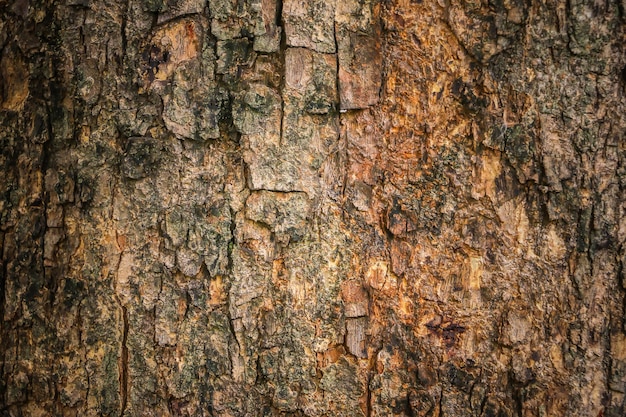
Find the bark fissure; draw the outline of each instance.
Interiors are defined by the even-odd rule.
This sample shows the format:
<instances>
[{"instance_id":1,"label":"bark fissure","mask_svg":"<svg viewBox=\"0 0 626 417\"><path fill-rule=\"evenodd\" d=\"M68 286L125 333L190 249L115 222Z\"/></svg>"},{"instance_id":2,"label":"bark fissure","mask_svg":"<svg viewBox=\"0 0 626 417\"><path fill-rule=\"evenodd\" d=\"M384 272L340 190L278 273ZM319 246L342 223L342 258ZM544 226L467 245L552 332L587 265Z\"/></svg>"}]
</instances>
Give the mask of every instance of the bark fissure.
<instances>
[{"instance_id":1,"label":"bark fissure","mask_svg":"<svg viewBox=\"0 0 626 417\"><path fill-rule=\"evenodd\" d=\"M129 327L128 310L124 305L122 308L123 332L122 336L120 370L120 394L121 398L120 417L124 416L128 404L129 380L129 352L127 344Z\"/></svg>"}]
</instances>

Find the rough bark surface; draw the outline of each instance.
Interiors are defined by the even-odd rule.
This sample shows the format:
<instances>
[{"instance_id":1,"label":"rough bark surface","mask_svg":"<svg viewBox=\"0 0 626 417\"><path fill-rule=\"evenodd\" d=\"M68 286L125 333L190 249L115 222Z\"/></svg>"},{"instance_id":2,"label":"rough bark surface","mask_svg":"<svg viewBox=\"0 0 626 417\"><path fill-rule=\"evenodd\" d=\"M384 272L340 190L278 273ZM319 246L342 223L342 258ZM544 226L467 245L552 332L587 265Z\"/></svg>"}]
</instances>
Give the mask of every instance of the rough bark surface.
<instances>
[{"instance_id":1,"label":"rough bark surface","mask_svg":"<svg viewBox=\"0 0 626 417\"><path fill-rule=\"evenodd\" d=\"M625 4L623 0L387 0L0 0L0 250L0 415L13 416L624 416L626 387L626 138Z\"/></svg>"}]
</instances>

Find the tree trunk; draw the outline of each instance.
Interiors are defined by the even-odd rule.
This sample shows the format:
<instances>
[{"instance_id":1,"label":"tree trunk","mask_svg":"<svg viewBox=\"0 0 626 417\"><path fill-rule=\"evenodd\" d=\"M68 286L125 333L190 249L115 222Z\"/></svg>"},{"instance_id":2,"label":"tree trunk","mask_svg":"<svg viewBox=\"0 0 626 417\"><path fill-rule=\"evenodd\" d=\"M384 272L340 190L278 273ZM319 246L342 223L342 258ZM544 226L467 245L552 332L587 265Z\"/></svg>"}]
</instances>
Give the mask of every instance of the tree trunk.
<instances>
[{"instance_id":1,"label":"tree trunk","mask_svg":"<svg viewBox=\"0 0 626 417\"><path fill-rule=\"evenodd\" d=\"M626 111L625 4L623 0L480 0L208 0L0 0L0 220L1 269L0 274L0 415L13 416L626 416L626 325L624 317L626 278Z\"/></svg>"}]
</instances>

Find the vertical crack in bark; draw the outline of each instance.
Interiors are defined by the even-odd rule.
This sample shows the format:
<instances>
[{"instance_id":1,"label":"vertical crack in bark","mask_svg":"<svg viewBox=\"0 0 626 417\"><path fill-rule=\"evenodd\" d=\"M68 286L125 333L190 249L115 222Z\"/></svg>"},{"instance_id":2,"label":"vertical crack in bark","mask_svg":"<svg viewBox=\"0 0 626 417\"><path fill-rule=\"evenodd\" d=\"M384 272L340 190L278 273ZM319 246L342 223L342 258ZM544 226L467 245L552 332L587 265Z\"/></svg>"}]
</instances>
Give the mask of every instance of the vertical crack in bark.
<instances>
[{"instance_id":1,"label":"vertical crack in bark","mask_svg":"<svg viewBox=\"0 0 626 417\"><path fill-rule=\"evenodd\" d=\"M230 312L230 300L227 307L227 317L228 321L229 329L233 337L238 350L237 354L242 358L242 348L238 339L237 336L234 325L234 320ZM236 364L233 360L233 355L229 353L229 358L231 366L231 376L235 379L235 368Z\"/></svg>"},{"instance_id":2,"label":"vertical crack in bark","mask_svg":"<svg viewBox=\"0 0 626 417\"><path fill-rule=\"evenodd\" d=\"M0 258L1 262L0 281L0 335L5 335L5 322L4 317L6 298L5 291L6 279L8 271L7 259L5 259L5 243L7 235L6 231L1 235L0 248ZM3 348L2 353L3 353L2 357L4 358L5 354L4 348L5 344L0 341L0 346ZM2 362L3 367L4 369L4 360ZM4 340L4 336L2 339Z\"/></svg>"},{"instance_id":3,"label":"vertical crack in bark","mask_svg":"<svg viewBox=\"0 0 626 417\"><path fill-rule=\"evenodd\" d=\"M283 18L283 0L277 0L276 25L281 28L279 51L278 52L282 68L279 68L282 74L280 81L281 112L280 121L280 127L279 146L283 146L284 136L284 122L285 108L284 93L286 81L286 51L287 47L286 42L286 35L285 26Z\"/></svg>"},{"instance_id":4,"label":"vertical crack in bark","mask_svg":"<svg viewBox=\"0 0 626 417\"><path fill-rule=\"evenodd\" d=\"M482 416L485 414L485 410L487 402L488 396L486 392L485 394L481 401L480 408L480 414L478 415Z\"/></svg>"},{"instance_id":5,"label":"vertical crack in bark","mask_svg":"<svg viewBox=\"0 0 626 417\"><path fill-rule=\"evenodd\" d=\"M125 9L122 14L122 19L120 27L121 34L121 38L122 54L120 65L123 69L124 65L124 61L127 55L127 44L128 42L126 32L127 25L128 21L128 17L130 9L130 0L126 0L124 5Z\"/></svg>"},{"instance_id":6,"label":"vertical crack in bark","mask_svg":"<svg viewBox=\"0 0 626 417\"><path fill-rule=\"evenodd\" d=\"M117 191L118 185L118 181L119 181L117 177L115 177L113 181L113 184L111 188L111 202L109 210L108 215L109 220L112 220L114 215L115 205L115 199ZM120 257L118 263L118 267L119 269L119 264L121 261L121 254L120 252Z\"/></svg>"},{"instance_id":7,"label":"vertical crack in bark","mask_svg":"<svg viewBox=\"0 0 626 417\"><path fill-rule=\"evenodd\" d=\"M339 73L339 49L337 37L337 25L336 20L333 24L333 39L335 47L335 52L336 76L335 82L336 82L335 88L336 94L335 100L336 100L337 109L342 109L341 108L340 86ZM340 122L341 116L341 110L340 110L338 118Z\"/></svg>"},{"instance_id":8,"label":"vertical crack in bark","mask_svg":"<svg viewBox=\"0 0 626 417\"><path fill-rule=\"evenodd\" d=\"M118 362L118 373L120 397L120 417L123 416L127 407L128 381L128 356L127 339L129 327L128 318L128 311L126 305L125 307L117 292L119 283L119 270L124 252L124 248L120 247L118 243L118 247L120 251L117 261L114 286L113 291L113 297L120 309L122 314L122 339L120 356ZM116 230L116 243L119 242L117 232Z\"/></svg>"},{"instance_id":9,"label":"vertical crack in bark","mask_svg":"<svg viewBox=\"0 0 626 417\"><path fill-rule=\"evenodd\" d=\"M129 327L128 318L128 311L126 307L122 306L123 331L122 340L121 365L120 368L120 384L121 408L120 417L124 416L127 407L128 393L128 353L127 340Z\"/></svg>"},{"instance_id":10,"label":"vertical crack in bark","mask_svg":"<svg viewBox=\"0 0 626 417\"><path fill-rule=\"evenodd\" d=\"M444 393L443 390L443 386L441 386L439 395L438 404L438 414L439 416L443 416L443 397ZM438 380L441 381L440 375L438 375Z\"/></svg>"},{"instance_id":11,"label":"vertical crack in bark","mask_svg":"<svg viewBox=\"0 0 626 417\"><path fill-rule=\"evenodd\" d=\"M611 330L613 319L612 314L609 314L607 322L607 327L603 335L605 339L605 345L602 363L604 370L604 386L606 398L605 399L607 406L613 403L613 390L611 387L612 378L614 365L612 355ZM601 411L603 413L607 410L604 406Z\"/></svg>"},{"instance_id":12,"label":"vertical crack in bark","mask_svg":"<svg viewBox=\"0 0 626 417\"><path fill-rule=\"evenodd\" d=\"M366 404L366 417L372 417L372 393L370 388L371 376L371 372L369 372L367 377L366 384L367 403Z\"/></svg>"},{"instance_id":13,"label":"vertical crack in bark","mask_svg":"<svg viewBox=\"0 0 626 417\"><path fill-rule=\"evenodd\" d=\"M0 374L4 378L3 382L0 382L1 391L3 391L0 395L0 400L5 404L7 400L6 395L7 387L6 376L8 375L5 369L5 366L7 362L7 350L6 345L8 338L7 332L5 328L4 312L5 308L5 286L7 271L7 263L4 257L5 249L6 232L1 236L0 245L0 259L1 263L0 280L0 350Z\"/></svg>"},{"instance_id":14,"label":"vertical crack in bark","mask_svg":"<svg viewBox=\"0 0 626 417\"><path fill-rule=\"evenodd\" d=\"M617 285L622 295L621 298L621 309L622 313L620 318L621 324L621 330L626 333L626 270L624 269L626 266L623 262L619 255L626 252L626 247L625 249L624 244L620 244L618 251L618 258L617 277L618 281ZM621 195L626 195L624 193Z\"/></svg>"},{"instance_id":15,"label":"vertical crack in bark","mask_svg":"<svg viewBox=\"0 0 626 417\"><path fill-rule=\"evenodd\" d=\"M50 160L50 153L48 147L52 141L51 110L46 102L47 124L47 136L46 141L42 144L41 167L41 176L42 180L40 200L42 213L41 226L42 228L40 240L41 248L41 265L43 277L43 281L47 283L49 294L49 311L52 312L55 301L56 292L58 284L53 272L53 268L50 268L50 275L46 278L45 253L45 238L48 231L48 221L47 217L49 198L46 192L46 174Z\"/></svg>"},{"instance_id":16,"label":"vertical crack in bark","mask_svg":"<svg viewBox=\"0 0 626 417\"><path fill-rule=\"evenodd\" d=\"M522 417L523 415L523 406L522 391L523 387L515 386L517 384L511 384L511 392L513 399L513 400L515 407L515 413L516 413L518 417Z\"/></svg>"},{"instance_id":17,"label":"vertical crack in bark","mask_svg":"<svg viewBox=\"0 0 626 417\"><path fill-rule=\"evenodd\" d=\"M78 338L79 342L82 347L83 368L85 372L86 383L85 396L85 408L89 407L88 406L91 384L88 366L88 356L85 342L82 331L83 327L82 308L82 301L77 308L77 313L76 324L78 328Z\"/></svg>"},{"instance_id":18,"label":"vertical crack in bark","mask_svg":"<svg viewBox=\"0 0 626 417\"><path fill-rule=\"evenodd\" d=\"M234 268L233 250L236 244L236 231L237 225L236 220L237 212L231 207L229 208L230 218L230 223L229 228L230 234L230 238L227 244L227 250L228 270L231 275ZM227 297L226 310L226 317L228 322L229 330L239 350L239 355L241 355L241 347L237 338L230 309L230 288L229 288ZM242 158L242 163L244 186L249 188L251 184L249 179L248 166ZM234 378L235 363L233 359L233 355L230 351L230 343L229 341L228 357L230 364L230 368L231 376Z\"/></svg>"}]
</instances>

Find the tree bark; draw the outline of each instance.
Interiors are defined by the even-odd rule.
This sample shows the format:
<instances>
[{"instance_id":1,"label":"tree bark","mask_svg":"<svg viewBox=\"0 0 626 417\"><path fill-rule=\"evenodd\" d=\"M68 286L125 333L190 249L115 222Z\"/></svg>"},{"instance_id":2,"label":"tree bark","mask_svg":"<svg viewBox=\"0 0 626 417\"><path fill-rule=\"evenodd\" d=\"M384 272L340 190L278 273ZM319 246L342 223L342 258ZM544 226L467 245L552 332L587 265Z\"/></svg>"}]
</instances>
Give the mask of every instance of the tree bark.
<instances>
[{"instance_id":1,"label":"tree bark","mask_svg":"<svg viewBox=\"0 0 626 417\"><path fill-rule=\"evenodd\" d=\"M621 0L594 1L324 0L0 0L0 238L2 265L0 272L0 415L17 416L626 416L626 271L626 112L625 3Z\"/></svg>"}]
</instances>

